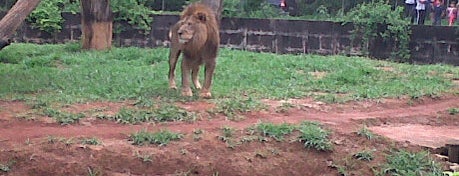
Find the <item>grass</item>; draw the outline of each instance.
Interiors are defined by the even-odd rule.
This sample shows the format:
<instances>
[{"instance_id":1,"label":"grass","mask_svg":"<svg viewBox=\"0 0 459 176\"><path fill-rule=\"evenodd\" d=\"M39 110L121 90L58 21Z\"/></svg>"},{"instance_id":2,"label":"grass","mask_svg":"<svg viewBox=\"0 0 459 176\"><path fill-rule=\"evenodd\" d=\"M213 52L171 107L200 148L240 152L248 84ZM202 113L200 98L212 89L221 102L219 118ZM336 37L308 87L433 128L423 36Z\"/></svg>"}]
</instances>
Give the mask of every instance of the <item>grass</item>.
<instances>
[{"instance_id":1,"label":"grass","mask_svg":"<svg viewBox=\"0 0 459 176\"><path fill-rule=\"evenodd\" d=\"M259 101L251 97L246 98L242 98L236 97L237 98L232 98L217 100L216 104L217 104L216 108L211 112L216 113L221 113L228 117L229 117L230 120L237 120L237 118L238 114L243 113L259 110L266 108L266 105Z\"/></svg>"},{"instance_id":2,"label":"grass","mask_svg":"<svg viewBox=\"0 0 459 176\"><path fill-rule=\"evenodd\" d=\"M315 122L313 122L305 121L300 124L299 128L298 128L300 132L299 141L303 143L306 148L316 148L314 149L325 151L332 150L332 144L330 140L328 139L330 132L322 128L320 124Z\"/></svg>"},{"instance_id":3,"label":"grass","mask_svg":"<svg viewBox=\"0 0 459 176\"><path fill-rule=\"evenodd\" d=\"M135 124L143 122L157 122L180 121L194 121L197 117L195 113L189 112L185 110L174 105L168 104L163 104L156 108L144 109L130 108L124 107L120 109L118 113L113 116L107 115L98 115L97 117L101 119L107 119L115 121L119 123L128 124Z\"/></svg>"},{"instance_id":4,"label":"grass","mask_svg":"<svg viewBox=\"0 0 459 176\"><path fill-rule=\"evenodd\" d=\"M249 95L255 99L269 98L276 99L296 98L310 96L330 102L408 96L414 98L425 96L437 96L453 89L452 78L445 75L452 75L455 79L459 78L459 68L445 65L419 65L399 64L383 61L377 61L359 57L304 55L279 55L222 49L219 56L213 89L214 98L237 97ZM168 63L167 58L168 50L164 48L153 49L127 48L114 48L109 51L79 51L79 44L44 45L26 44L13 44L0 51L0 99L27 99L31 97L47 102L75 103L99 100L120 101L129 99L138 100L141 105L150 105L149 98L154 97L167 97L174 100L183 100L178 91L168 89L167 80ZM310 73L320 72L327 73L322 77L318 78ZM388 71L381 69L387 67L392 68Z\"/></svg>"},{"instance_id":5,"label":"grass","mask_svg":"<svg viewBox=\"0 0 459 176\"><path fill-rule=\"evenodd\" d=\"M369 161L373 160L374 156L373 154L374 150L365 150L358 152L353 155L353 157L359 160Z\"/></svg>"},{"instance_id":6,"label":"grass","mask_svg":"<svg viewBox=\"0 0 459 176\"><path fill-rule=\"evenodd\" d=\"M379 175L420 175L441 176L442 174L442 170L439 164L430 157L428 152L422 152L414 153L402 150L400 151L392 151L387 157L387 163L383 165Z\"/></svg>"},{"instance_id":7,"label":"grass","mask_svg":"<svg viewBox=\"0 0 459 176\"><path fill-rule=\"evenodd\" d=\"M81 139L81 144L86 145L102 145L102 142L97 138L94 137L90 138L85 138Z\"/></svg>"},{"instance_id":8,"label":"grass","mask_svg":"<svg viewBox=\"0 0 459 176\"><path fill-rule=\"evenodd\" d=\"M277 141L283 141L285 135L291 134L296 128L296 127L290 124L286 123L279 124L267 123L259 123L256 126L256 130L263 136L270 137L274 138Z\"/></svg>"},{"instance_id":9,"label":"grass","mask_svg":"<svg viewBox=\"0 0 459 176\"><path fill-rule=\"evenodd\" d=\"M459 114L459 108L450 108L449 107L448 112L450 115L454 115Z\"/></svg>"},{"instance_id":10,"label":"grass","mask_svg":"<svg viewBox=\"0 0 459 176\"><path fill-rule=\"evenodd\" d=\"M4 164L0 163L0 172L1 170L0 174L2 172L7 172L11 171L12 168L12 164L13 166L16 162L13 160L9 161L8 163Z\"/></svg>"},{"instance_id":11,"label":"grass","mask_svg":"<svg viewBox=\"0 0 459 176\"><path fill-rule=\"evenodd\" d=\"M133 141L134 146L135 145L139 145L154 144L161 146L167 145L170 141L178 140L182 138L183 138L183 134L173 132L166 130L162 130L158 132L151 133L146 130L141 130L141 131L134 133L130 135L130 140Z\"/></svg>"},{"instance_id":12,"label":"grass","mask_svg":"<svg viewBox=\"0 0 459 176\"><path fill-rule=\"evenodd\" d=\"M362 136L368 139L369 140L375 139L376 137L376 135L372 132L364 125L365 126L361 126L363 127L358 130L360 131L357 131L357 134L360 136Z\"/></svg>"},{"instance_id":13,"label":"grass","mask_svg":"<svg viewBox=\"0 0 459 176\"><path fill-rule=\"evenodd\" d=\"M81 113L75 114L74 113L62 112L62 111L51 108L46 108L44 109L43 110L43 114L49 117L50 117L54 118L57 122L63 125L74 123L78 122L81 118L85 117L85 115Z\"/></svg>"}]
</instances>

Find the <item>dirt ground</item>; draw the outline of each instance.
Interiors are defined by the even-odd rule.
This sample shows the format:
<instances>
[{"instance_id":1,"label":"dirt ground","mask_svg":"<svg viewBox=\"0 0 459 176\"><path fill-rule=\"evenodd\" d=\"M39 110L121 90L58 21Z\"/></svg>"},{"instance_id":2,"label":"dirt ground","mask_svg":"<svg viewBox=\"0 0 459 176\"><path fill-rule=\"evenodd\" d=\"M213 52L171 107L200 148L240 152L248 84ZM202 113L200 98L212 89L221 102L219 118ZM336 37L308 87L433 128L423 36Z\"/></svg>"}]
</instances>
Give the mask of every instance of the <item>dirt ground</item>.
<instances>
[{"instance_id":1,"label":"dirt ground","mask_svg":"<svg viewBox=\"0 0 459 176\"><path fill-rule=\"evenodd\" d=\"M340 104L327 104L309 99L301 99L289 100L295 107L283 112L276 112L276 108L284 102L269 100L263 100L271 109L243 114L245 118L238 121L230 121L222 115L211 116L208 112L215 105L203 100L177 104L182 108L198 113L201 118L193 122L147 123L136 125L125 125L92 117L88 117L76 124L68 125L59 125L49 118L37 115L31 107L20 101L0 101L0 164L8 166L8 172L0 171L0 175L89 175L93 174L104 175L254 175L339 175L339 170L344 170L350 175L373 175L373 170L385 162L385 156L392 148L405 149L412 151L431 150L444 146L445 144L459 141L459 114L449 115L448 108L459 108L459 95L445 95L437 98L405 99L387 99L375 101L363 101ZM332 151L319 151L312 149L307 149L296 139L294 135L282 142L271 141L263 142L254 141L239 144L231 148L217 137L221 135L221 128L227 126L238 130L235 136L244 136L244 129L261 121L277 123L299 123L304 120L319 121L328 129L332 131L331 140L334 146ZM130 134L142 129L153 131L167 129L185 134L182 140L172 142L165 146L148 145L144 146L132 145L128 138ZM85 112L102 109L106 113L116 113L122 106L132 106L131 102L112 103L108 102L93 102L93 103L69 105L61 110L69 112ZM371 161L363 161L353 158L353 154L365 150L375 150L375 158ZM374 140L369 140L355 133L365 124L372 131L380 136ZM102 145L84 145L65 141L76 140L85 137L95 137L102 141ZM196 128L203 130L198 141L193 132ZM55 141L50 138L55 137L62 140ZM33 117L24 120L23 116Z\"/></svg>"}]
</instances>

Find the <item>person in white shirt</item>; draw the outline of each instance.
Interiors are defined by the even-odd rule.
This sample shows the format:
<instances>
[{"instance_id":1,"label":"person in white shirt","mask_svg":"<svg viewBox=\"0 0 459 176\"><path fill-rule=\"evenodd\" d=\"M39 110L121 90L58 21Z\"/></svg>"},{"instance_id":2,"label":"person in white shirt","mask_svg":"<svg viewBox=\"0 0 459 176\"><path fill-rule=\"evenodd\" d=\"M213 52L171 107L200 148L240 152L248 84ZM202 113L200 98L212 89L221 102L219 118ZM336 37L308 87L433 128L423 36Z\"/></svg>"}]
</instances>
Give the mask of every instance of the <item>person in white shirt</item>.
<instances>
[{"instance_id":1,"label":"person in white shirt","mask_svg":"<svg viewBox=\"0 0 459 176\"><path fill-rule=\"evenodd\" d=\"M416 12L416 19L415 24L422 25L424 25L426 16L426 4L431 2L428 0L416 0L416 8L415 6Z\"/></svg>"},{"instance_id":2,"label":"person in white shirt","mask_svg":"<svg viewBox=\"0 0 459 176\"><path fill-rule=\"evenodd\" d=\"M406 18L410 18L411 23L413 24L415 22L416 16L416 8L415 10L416 4L416 0L405 0L405 5L404 14Z\"/></svg>"}]
</instances>

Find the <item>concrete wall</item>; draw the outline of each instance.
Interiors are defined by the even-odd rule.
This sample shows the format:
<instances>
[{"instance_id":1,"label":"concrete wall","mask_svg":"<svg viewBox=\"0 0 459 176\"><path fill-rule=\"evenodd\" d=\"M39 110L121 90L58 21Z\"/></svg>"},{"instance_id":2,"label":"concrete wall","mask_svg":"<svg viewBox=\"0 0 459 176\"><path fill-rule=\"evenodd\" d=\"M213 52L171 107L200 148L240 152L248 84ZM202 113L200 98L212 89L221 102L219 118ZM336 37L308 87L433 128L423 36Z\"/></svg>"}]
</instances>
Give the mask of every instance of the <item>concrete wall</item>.
<instances>
[{"instance_id":1,"label":"concrete wall","mask_svg":"<svg viewBox=\"0 0 459 176\"><path fill-rule=\"evenodd\" d=\"M358 45L353 44L351 38L352 24L343 25L340 23L321 21L291 20L265 19L257 19L223 18L221 28L221 43L223 47L262 52L271 52L280 54L289 53L295 54L348 55L362 55L362 48ZM458 27L439 26L412 26L412 32L410 45L411 59L412 63L444 63L448 64L459 65L459 31ZM153 16L154 20L151 32L146 34L139 30L135 29L126 23L120 24L124 30L118 34L114 34L114 44L117 46L126 46L149 47L168 46L169 43L167 39L169 27L178 20L178 16L172 15L160 15ZM81 35L80 26L80 19L79 15L63 14L66 20L62 32L54 34L50 34L35 29L31 29L26 23L19 31L15 38L19 42L48 43L62 43L70 41L78 41ZM391 43L381 39L378 39L370 44L369 55L374 58L385 59L390 57L392 48L394 47Z\"/></svg>"}]
</instances>

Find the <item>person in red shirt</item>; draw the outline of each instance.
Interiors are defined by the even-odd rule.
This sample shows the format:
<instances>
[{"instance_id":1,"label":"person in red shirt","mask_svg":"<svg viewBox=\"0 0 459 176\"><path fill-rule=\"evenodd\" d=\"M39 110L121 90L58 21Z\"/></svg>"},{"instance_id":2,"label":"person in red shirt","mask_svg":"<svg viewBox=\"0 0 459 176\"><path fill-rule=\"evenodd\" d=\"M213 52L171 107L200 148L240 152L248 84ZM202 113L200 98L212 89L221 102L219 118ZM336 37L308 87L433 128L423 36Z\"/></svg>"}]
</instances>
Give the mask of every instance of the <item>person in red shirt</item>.
<instances>
[{"instance_id":1,"label":"person in red shirt","mask_svg":"<svg viewBox=\"0 0 459 176\"><path fill-rule=\"evenodd\" d=\"M456 2L455 1L451 1L450 5L447 9L447 13L449 21L449 26L452 26L456 20L457 19L458 9L456 6Z\"/></svg>"}]
</instances>

